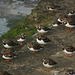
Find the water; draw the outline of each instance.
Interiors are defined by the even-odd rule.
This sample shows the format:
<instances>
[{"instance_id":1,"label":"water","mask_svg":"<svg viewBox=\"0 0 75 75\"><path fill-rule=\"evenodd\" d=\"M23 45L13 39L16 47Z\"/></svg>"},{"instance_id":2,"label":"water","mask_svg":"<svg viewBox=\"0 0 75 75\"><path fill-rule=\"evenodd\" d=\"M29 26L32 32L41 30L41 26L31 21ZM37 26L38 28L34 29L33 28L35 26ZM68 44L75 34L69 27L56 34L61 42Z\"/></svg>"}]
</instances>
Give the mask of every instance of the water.
<instances>
[{"instance_id":1,"label":"water","mask_svg":"<svg viewBox=\"0 0 75 75\"><path fill-rule=\"evenodd\" d=\"M10 25L8 24L9 22L8 23L9 20L14 21L11 19L16 19L14 20L19 19L20 19L19 16L22 17L20 16L24 17L30 14L32 9L35 9L33 8L37 5L34 4L34 7L29 6L25 5L24 1L13 0L12 3L9 3L9 0L7 0L6 4L5 2L2 1L4 0L1 0L0 3L0 37L10 30L10 28L11 26L8 27L7 25ZM9 24L12 25L14 24ZM12 23L13 23L13 22L12 21Z\"/></svg>"},{"instance_id":2,"label":"water","mask_svg":"<svg viewBox=\"0 0 75 75\"><path fill-rule=\"evenodd\" d=\"M11 14L18 15L22 15L23 16L28 15L32 12L30 11L34 8L29 8L22 6L20 6L14 9L11 9L10 12Z\"/></svg>"},{"instance_id":3,"label":"water","mask_svg":"<svg viewBox=\"0 0 75 75\"><path fill-rule=\"evenodd\" d=\"M7 19L5 18L0 18L0 36L6 33L6 32L11 28L7 27L8 22L7 24Z\"/></svg>"}]
</instances>

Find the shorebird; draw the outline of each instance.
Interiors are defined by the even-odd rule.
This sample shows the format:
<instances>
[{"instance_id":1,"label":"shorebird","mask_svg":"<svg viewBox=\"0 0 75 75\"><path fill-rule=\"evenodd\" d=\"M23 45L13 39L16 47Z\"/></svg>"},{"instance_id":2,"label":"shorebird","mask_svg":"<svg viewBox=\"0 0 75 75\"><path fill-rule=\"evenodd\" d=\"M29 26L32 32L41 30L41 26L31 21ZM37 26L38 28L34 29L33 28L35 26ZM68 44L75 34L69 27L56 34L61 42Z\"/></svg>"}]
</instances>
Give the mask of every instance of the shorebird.
<instances>
[{"instance_id":1,"label":"shorebird","mask_svg":"<svg viewBox=\"0 0 75 75\"><path fill-rule=\"evenodd\" d=\"M3 45L6 49L7 47L7 50L14 47L15 46L19 44L13 42L13 41L7 39L3 39L5 40L2 40Z\"/></svg>"},{"instance_id":2,"label":"shorebird","mask_svg":"<svg viewBox=\"0 0 75 75\"><path fill-rule=\"evenodd\" d=\"M57 21L63 24L63 22L69 17L67 15L59 14L58 19L57 17Z\"/></svg>"},{"instance_id":3,"label":"shorebird","mask_svg":"<svg viewBox=\"0 0 75 75\"><path fill-rule=\"evenodd\" d=\"M57 20L58 21L61 23L63 23L61 24L69 28L66 30L71 31L72 28L75 27L75 21L74 17L75 19L75 15L70 16L64 15L62 15L60 14Z\"/></svg>"},{"instance_id":4,"label":"shorebird","mask_svg":"<svg viewBox=\"0 0 75 75\"><path fill-rule=\"evenodd\" d=\"M55 27L61 24L62 23L56 20L54 21L52 21L53 28L54 27Z\"/></svg>"},{"instance_id":5,"label":"shorebird","mask_svg":"<svg viewBox=\"0 0 75 75\"><path fill-rule=\"evenodd\" d=\"M53 60L46 57L46 58L43 59L43 64L46 68L47 66L46 71L50 71L50 68L55 66L57 63Z\"/></svg>"},{"instance_id":6,"label":"shorebird","mask_svg":"<svg viewBox=\"0 0 75 75\"><path fill-rule=\"evenodd\" d=\"M65 75L75 75L75 71L72 69L68 69L65 73Z\"/></svg>"},{"instance_id":7,"label":"shorebird","mask_svg":"<svg viewBox=\"0 0 75 75\"><path fill-rule=\"evenodd\" d=\"M43 47L39 45L41 44L36 44L38 43L31 41L33 42L29 42L27 45L28 49L30 50L30 52L31 50L34 55L36 51L41 51L39 50L43 48Z\"/></svg>"},{"instance_id":8,"label":"shorebird","mask_svg":"<svg viewBox=\"0 0 75 75\"><path fill-rule=\"evenodd\" d=\"M51 41L51 40L44 36L40 34L39 33L36 37L36 40L39 44L44 45Z\"/></svg>"},{"instance_id":9,"label":"shorebird","mask_svg":"<svg viewBox=\"0 0 75 75\"><path fill-rule=\"evenodd\" d=\"M42 25L36 25L36 28L39 33L41 33L41 35L45 35L43 34L46 33L50 30L52 29Z\"/></svg>"},{"instance_id":10,"label":"shorebird","mask_svg":"<svg viewBox=\"0 0 75 75\"><path fill-rule=\"evenodd\" d=\"M59 6L55 4L46 4L47 11L48 10L50 10L50 14L54 12L53 11L60 9L60 6Z\"/></svg>"},{"instance_id":11,"label":"shorebird","mask_svg":"<svg viewBox=\"0 0 75 75\"><path fill-rule=\"evenodd\" d=\"M2 58L4 58L6 62L8 62L13 58L17 56L11 51L10 51L3 49L1 55L2 53Z\"/></svg>"},{"instance_id":12,"label":"shorebird","mask_svg":"<svg viewBox=\"0 0 75 75\"><path fill-rule=\"evenodd\" d=\"M16 37L18 42L19 42L21 47L22 46L24 45L23 41L24 42L26 38L26 35L23 33L21 34Z\"/></svg>"},{"instance_id":13,"label":"shorebird","mask_svg":"<svg viewBox=\"0 0 75 75\"><path fill-rule=\"evenodd\" d=\"M72 46L68 46L65 44L61 44L65 47L62 48L65 53L67 54L66 57L70 57L75 51L75 48Z\"/></svg>"},{"instance_id":14,"label":"shorebird","mask_svg":"<svg viewBox=\"0 0 75 75\"><path fill-rule=\"evenodd\" d=\"M69 16L75 15L75 8L74 8L67 10L68 17Z\"/></svg>"},{"instance_id":15,"label":"shorebird","mask_svg":"<svg viewBox=\"0 0 75 75\"><path fill-rule=\"evenodd\" d=\"M71 31L71 29L75 27L75 20L72 16L71 18L69 18L63 22L63 26L64 25L67 27L69 28L66 30Z\"/></svg>"},{"instance_id":16,"label":"shorebird","mask_svg":"<svg viewBox=\"0 0 75 75\"><path fill-rule=\"evenodd\" d=\"M8 49L10 50L6 50L4 47L1 52L2 55L7 53L11 53L12 50Z\"/></svg>"}]
</instances>

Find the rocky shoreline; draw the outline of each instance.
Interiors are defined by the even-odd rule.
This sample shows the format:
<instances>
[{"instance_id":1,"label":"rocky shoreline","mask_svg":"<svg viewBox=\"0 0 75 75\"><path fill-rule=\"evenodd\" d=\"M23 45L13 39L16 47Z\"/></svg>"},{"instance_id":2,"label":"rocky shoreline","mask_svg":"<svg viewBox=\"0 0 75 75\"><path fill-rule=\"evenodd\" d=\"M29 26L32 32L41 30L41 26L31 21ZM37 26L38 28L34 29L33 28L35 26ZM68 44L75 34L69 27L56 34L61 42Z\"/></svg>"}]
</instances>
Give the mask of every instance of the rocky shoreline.
<instances>
[{"instance_id":1,"label":"rocky shoreline","mask_svg":"<svg viewBox=\"0 0 75 75\"><path fill-rule=\"evenodd\" d=\"M23 47L17 46L19 47L14 48L16 54L17 52L18 56L10 62L5 62L3 58L1 56L0 59L1 57L0 62L0 69L1 67L0 71L2 71L3 70L8 72L12 74L13 75L26 75L24 74L29 75L65 75L65 72L68 71L66 70L70 68L74 70L75 70L75 58L74 53L70 58L66 58L65 55L65 53L63 52L61 43L66 43L67 45L71 45L75 47L75 29L72 29L70 32L65 29L67 28L62 25L60 25L56 27L52 27L52 28L46 35L51 41L44 49L40 51L35 54L30 54L32 53L28 50L27 45L27 43L34 40L34 42L35 40L36 42L35 37L32 37L28 39L28 38L25 40L24 45ZM30 16L28 16L28 18L31 23L32 20L32 22L36 21L38 22L33 25L36 25L37 23L41 24L45 24L44 23L48 25L46 26L50 26L52 25L51 21L55 19L56 15L55 17L56 13L55 13L51 15L47 13L48 12L42 10L42 8L41 8L41 12L37 9L40 8L40 6L45 4L46 0L43 0L43 2L39 2L41 3L37 6L38 7L34 9ZM45 71L45 67L42 64L42 60L44 57L48 57L56 61L57 63L57 65L55 67L51 68L51 70L49 72ZM58 4L62 6L62 7L65 6L66 6L66 8L62 10L58 12L62 12L64 13L67 8L70 7L69 5L75 6L74 3L75 5L75 1L73 0L67 1L69 0L60 0L62 1L54 0L56 1L49 0L49 2L57 3ZM40 15L38 15L38 17L36 15L38 13L43 13L43 16L42 14ZM41 20L36 18L38 18L40 18L40 16L44 17L43 18L43 19L41 18ZM0 48L2 49L3 48L2 43ZM13 40L16 41L16 39ZM36 10L38 11L33 11ZM35 20L34 18L35 16ZM32 28L32 25L31 26ZM33 27L34 29L34 26Z\"/></svg>"},{"instance_id":2,"label":"rocky shoreline","mask_svg":"<svg viewBox=\"0 0 75 75\"><path fill-rule=\"evenodd\" d=\"M74 34L74 30L73 30L70 32L66 31L65 27L61 26L63 27L60 26L55 28L54 28L49 32L50 33L46 35L48 38L52 40L53 41L49 43L46 47L46 48L40 51L35 54L32 54L31 51L28 50L27 46L27 42L35 40L35 37L31 38L33 39L28 39L23 43L26 44L22 47L19 47L18 45L18 47L14 49L18 55L18 57L9 62L5 62L1 56L0 59L1 57L0 64L0 69L1 67L0 71L5 70L3 71L7 71L13 75L22 75L20 74L24 75L24 74L28 75L32 74L30 75L39 75L37 74L41 75L45 74L47 75L51 74L52 75L56 75L54 74L59 75L64 75L65 71L70 68L72 68L74 71L75 69L74 63L75 65L74 61L75 61L74 57L75 59L74 53L69 59L65 57L65 54L62 50L61 42L62 43L67 43L67 44L75 46L75 38L74 40L75 36L72 34ZM58 63L55 67L50 70L50 72L46 72L45 69L45 68L42 64L42 60L44 57L48 57L53 59ZM1 44L2 48L3 48L3 47Z\"/></svg>"}]
</instances>

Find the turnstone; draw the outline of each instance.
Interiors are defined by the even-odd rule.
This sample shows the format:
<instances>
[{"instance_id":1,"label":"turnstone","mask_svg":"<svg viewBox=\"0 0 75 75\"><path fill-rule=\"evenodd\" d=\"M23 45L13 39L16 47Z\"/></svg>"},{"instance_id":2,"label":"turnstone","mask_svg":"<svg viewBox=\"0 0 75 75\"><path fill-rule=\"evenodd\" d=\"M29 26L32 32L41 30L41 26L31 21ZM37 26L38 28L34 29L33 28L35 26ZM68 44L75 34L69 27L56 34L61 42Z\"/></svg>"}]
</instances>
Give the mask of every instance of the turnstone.
<instances>
[{"instance_id":1,"label":"turnstone","mask_svg":"<svg viewBox=\"0 0 75 75\"><path fill-rule=\"evenodd\" d=\"M63 26L64 25L67 27L69 28L66 30L71 31L72 28L75 27L75 20L72 16L72 18L69 18L63 22Z\"/></svg>"},{"instance_id":2,"label":"turnstone","mask_svg":"<svg viewBox=\"0 0 75 75\"><path fill-rule=\"evenodd\" d=\"M65 46L62 48L66 54L69 54L67 55L66 56L66 57L70 57L70 56L73 52L74 54L75 48L72 46L63 45Z\"/></svg>"},{"instance_id":3,"label":"turnstone","mask_svg":"<svg viewBox=\"0 0 75 75\"><path fill-rule=\"evenodd\" d=\"M72 69L68 69L65 73L65 75L75 75L75 71Z\"/></svg>"},{"instance_id":4,"label":"turnstone","mask_svg":"<svg viewBox=\"0 0 75 75\"><path fill-rule=\"evenodd\" d=\"M12 58L16 57L16 53L15 55L12 51L10 51L3 49L2 53L0 54L2 54L2 58L4 58L6 62L9 62Z\"/></svg>"},{"instance_id":5,"label":"turnstone","mask_svg":"<svg viewBox=\"0 0 75 75\"><path fill-rule=\"evenodd\" d=\"M55 66L57 63L53 60L46 57L46 58L43 59L43 64L46 68L47 67L46 71L50 71L50 68Z\"/></svg>"},{"instance_id":6,"label":"turnstone","mask_svg":"<svg viewBox=\"0 0 75 75\"><path fill-rule=\"evenodd\" d=\"M56 20L54 21L52 21L53 28L54 27L55 27L61 24L62 23Z\"/></svg>"},{"instance_id":7,"label":"turnstone","mask_svg":"<svg viewBox=\"0 0 75 75\"><path fill-rule=\"evenodd\" d=\"M10 51L12 50L6 50L4 47L1 52L2 55L8 53L12 52Z\"/></svg>"},{"instance_id":8,"label":"turnstone","mask_svg":"<svg viewBox=\"0 0 75 75\"><path fill-rule=\"evenodd\" d=\"M75 15L75 8L71 8L73 9L69 9L67 12L69 17L70 16Z\"/></svg>"},{"instance_id":9,"label":"turnstone","mask_svg":"<svg viewBox=\"0 0 75 75\"><path fill-rule=\"evenodd\" d=\"M68 17L66 15L60 14L59 15L57 19L58 22L63 23Z\"/></svg>"},{"instance_id":10,"label":"turnstone","mask_svg":"<svg viewBox=\"0 0 75 75\"><path fill-rule=\"evenodd\" d=\"M9 74L7 71L3 71L2 70L1 75L11 75L13 74Z\"/></svg>"},{"instance_id":11,"label":"turnstone","mask_svg":"<svg viewBox=\"0 0 75 75\"><path fill-rule=\"evenodd\" d=\"M8 49L12 48L17 45L19 44L13 42L13 41L7 39L3 39L5 40L2 40L3 46Z\"/></svg>"},{"instance_id":12,"label":"turnstone","mask_svg":"<svg viewBox=\"0 0 75 75\"><path fill-rule=\"evenodd\" d=\"M20 47L21 46L25 45L22 43L25 41L26 37L27 36L23 33L21 34L20 35L16 37L18 42L20 43Z\"/></svg>"},{"instance_id":13,"label":"turnstone","mask_svg":"<svg viewBox=\"0 0 75 75\"><path fill-rule=\"evenodd\" d=\"M38 34L36 38L36 41L40 44L44 45L51 41L51 40L44 36L40 34Z\"/></svg>"},{"instance_id":14,"label":"turnstone","mask_svg":"<svg viewBox=\"0 0 75 75\"><path fill-rule=\"evenodd\" d=\"M36 25L36 27L37 31L43 35L45 34L43 33L46 33L50 30L52 29L42 25Z\"/></svg>"},{"instance_id":15,"label":"turnstone","mask_svg":"<svg viewBox=\"0 0 75 75\"><path fill-rule=\"evenodd\" d=\"M52 11L54 11L61 8L59 7L61 6L59 6L55 4L47 4L46 6L47 10L50 10L50 14L54 12Z\"/></svg>"},{"instance_id":16,"label":"turnstone","mask_svg":"<svg viewBox=\"0 0 75 75\"><path fill-rule=\"evenodd\" d=\"M26 45L28 45L28 49L31 51L34 51L31 53L35 54L36 51L38 51L43 48L43 47L38 44L35 42L31 42Z\"/></svg>"}]
</instances>

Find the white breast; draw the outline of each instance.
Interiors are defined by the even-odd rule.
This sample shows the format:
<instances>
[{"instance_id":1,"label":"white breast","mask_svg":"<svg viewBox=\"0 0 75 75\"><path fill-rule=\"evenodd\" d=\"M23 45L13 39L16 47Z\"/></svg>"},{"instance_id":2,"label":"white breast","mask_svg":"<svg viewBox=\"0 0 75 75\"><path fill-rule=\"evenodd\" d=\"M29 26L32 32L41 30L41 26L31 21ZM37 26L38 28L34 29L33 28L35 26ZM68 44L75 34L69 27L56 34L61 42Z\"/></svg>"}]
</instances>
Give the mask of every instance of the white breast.
<instances>
[{"instance_id":1,"label":"white breast","mask_svg":"<svg viewBox=\"0 0 75 75\"><path fill-rule=\"evenodd\" d=\"M1 56L5 59L13 59L9 57L6 57L3 55Z\"/></svg>"},{"instance_id":2,"label":"white breast","mask_svg":"<svg viewBox=\"0 0 75 75\"><path fill-rule=\"evenodd\" d=\"M65 49L64 48L64 52L68 54L72 54L74 52L69 52Z\"/></svg>"},{"instance_id":3,"label":"white breast","mask_svg":"<svg viewBox=\"0 0 75 75\"><path fill-rule=\"evenodd\" d=\"M59 25L57 24L53 24L54 27Z\"/></svg>"},{"instance_id":4,"label":"white breast","mask_svg":"<svg viewBox=\"0 0 75 75\"><path fill-rule=\"evenodd\" d=\"M14 46L9 46L8 44L4 45L4 44L2 45L6 48L12 48Z\"/></svg>"},{"instance_id":5,"label":"white breast","mask_svg":"<svg viewBox=\"0 0 75 75\"><path fill-rule=\"evenodd\" d=\"M27 48L31 51L39 51L33 48L29 48L29 47Z\"/></svg>"},{"instance_id":6,"label":"white breast","mask_svg":"<svg viewBox=\"0 0 75 75\"><path fill-rule=\"evenodd\" d=\"M75 25L71 25L67 22L68 23L64 25L67 27L71 27L69 28L75 27Z\"/></svg>"},{"instance_id":7,"label":"white breast","mask_svg":"<svg viewBox=\"0 0 75 75\"><path fill-rule=\"evenodd\" d=\"M40 40L36 39L36 41L40 44L47 44L42 40Z\"/></svg>"},{"instance_id":8,"label":"white breast","mask_svg":"<svg viewBox=\"0 0 75 75\"><path fill-rule=\"evenodd\" d=\"M21 38L17 40L18 42L22 42L26 40Z\"/></svg>"},{"instance_id":9,"label":"white breast","mask_svg":"<svg viewBox=\"0 0 75 75\"><path fill-rule=\"evenodd\" d=\"M40 33L45 33L49 31L42 30L44 29L38 30L38 29L36 30Z\"/></svg>"},{"instance_id":10,"label":"white breast","mask_svg":"<svg viewBox=\"0 0 75 75\"><path fill-rule=\"evenodd\" d=\"M64 21L61 21L58 17L57 21L62 23Z\"/></svg>"},{"instance_id":11,"label":"white breast","mask_svg":"<svg viewBox=\"0 0 75 75\"><path fill-rule=\"evenodd\" d=\"M68 16L72 16L74 14L69 13Z\"/></svg>"},{"instance_id":12,"label":"white breast","mask_svg":"<svg viewBox=\"0 0 75 75\"><path fill-rule=\"evenodd\" d=\"M48 10L52 10L51 11L56 9L49 8Z\"/></svg>"},{"instance_id":13,"label":"white breast","mask_svg":"<svg viewBox=\"0 0 75 75\"><path fill-rule=\"evenodd\" d=\"M46 65L43 61L43 64L44 66L49 68L50 67L54 67L56 65L50 65L47 63Z\"/></svg>"}]
</instances>

